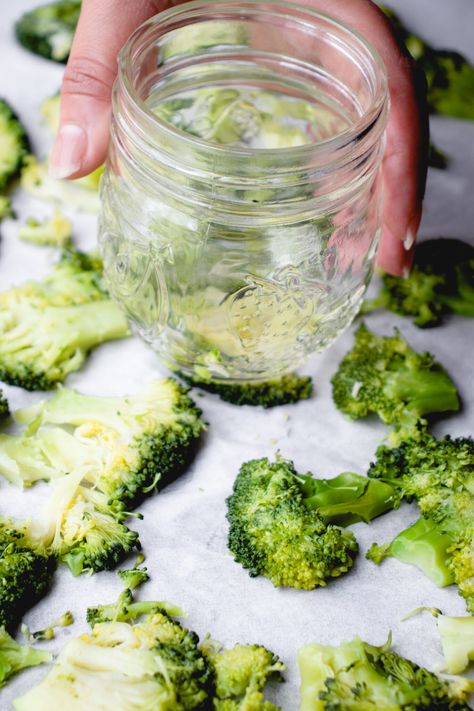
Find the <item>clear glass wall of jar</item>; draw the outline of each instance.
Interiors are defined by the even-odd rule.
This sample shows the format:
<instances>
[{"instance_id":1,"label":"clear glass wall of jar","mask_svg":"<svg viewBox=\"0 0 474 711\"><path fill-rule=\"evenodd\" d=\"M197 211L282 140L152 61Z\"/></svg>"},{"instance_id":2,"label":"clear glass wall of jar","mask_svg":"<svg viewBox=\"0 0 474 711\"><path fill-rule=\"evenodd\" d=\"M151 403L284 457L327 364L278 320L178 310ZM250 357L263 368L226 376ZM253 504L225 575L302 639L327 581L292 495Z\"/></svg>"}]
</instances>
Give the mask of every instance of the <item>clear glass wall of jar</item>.
<instances>
[{"instance_id":1,"label":"clear glass wall of jar","mask_svg":"<svg viewBox=\"0 0 474 711\"><path fill-rule=\"evenodd\" d=\"M385 72L379 57L363 38L331 18L302 6L281 2L231 1L184 3L151 19L135 32L121 52L113 100L112 138L101 190L100 242L109 290L128 315L132 326L154 349L167 366L198 379L260 381L291 371L313 353L327 347L353 320L371 275L381 227L381 166L388 102Z\"/></svg>"}]
</instances>

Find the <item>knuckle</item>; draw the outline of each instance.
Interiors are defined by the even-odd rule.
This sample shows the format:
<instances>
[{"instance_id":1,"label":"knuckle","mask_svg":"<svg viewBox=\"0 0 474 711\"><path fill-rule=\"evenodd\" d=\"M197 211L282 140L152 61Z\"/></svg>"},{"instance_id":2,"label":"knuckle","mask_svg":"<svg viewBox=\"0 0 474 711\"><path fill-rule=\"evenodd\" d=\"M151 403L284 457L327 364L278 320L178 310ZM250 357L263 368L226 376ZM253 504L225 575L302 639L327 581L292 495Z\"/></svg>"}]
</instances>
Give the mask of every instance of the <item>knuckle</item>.
<instances>
[{"instance_id":1,"label":"knuckle","mask_svg":"<svg viewBox=\"0 0 474 711\"><path fill-rule=\"evenodd\" d=\"M62 84L61 95L80 95L90 97L99 100L109 101L116 73L112 69L102 62L83 56L85 57L75 57L69 62L66 68Z\"/></svg>"}]
</instances>

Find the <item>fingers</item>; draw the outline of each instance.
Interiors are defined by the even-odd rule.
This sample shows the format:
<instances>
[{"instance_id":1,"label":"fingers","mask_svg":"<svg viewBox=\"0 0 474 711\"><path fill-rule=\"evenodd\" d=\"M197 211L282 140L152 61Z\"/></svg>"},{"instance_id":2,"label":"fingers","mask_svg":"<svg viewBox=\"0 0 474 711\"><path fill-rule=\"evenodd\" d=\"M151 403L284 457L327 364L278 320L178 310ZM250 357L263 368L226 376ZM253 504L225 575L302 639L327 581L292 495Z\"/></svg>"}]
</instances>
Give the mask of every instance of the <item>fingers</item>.
<instances>
[{"instance_id":1,"label":"fingers","mask_svg":"<svg viewBox=\"0 0 474 711\"><path fill-rule=\"evenodd\" d=\"M50 158L49 169L51 176L61 178L76 178L91 172L104 161L108 143L112 88L117 72L117 54L133 30L146 19L163 9L166 0L128 0L124 2L113 0L83 0L81 13L70 57L65 72L61 89L61 115L60 126Z\"/></svg>"}]
</instances>

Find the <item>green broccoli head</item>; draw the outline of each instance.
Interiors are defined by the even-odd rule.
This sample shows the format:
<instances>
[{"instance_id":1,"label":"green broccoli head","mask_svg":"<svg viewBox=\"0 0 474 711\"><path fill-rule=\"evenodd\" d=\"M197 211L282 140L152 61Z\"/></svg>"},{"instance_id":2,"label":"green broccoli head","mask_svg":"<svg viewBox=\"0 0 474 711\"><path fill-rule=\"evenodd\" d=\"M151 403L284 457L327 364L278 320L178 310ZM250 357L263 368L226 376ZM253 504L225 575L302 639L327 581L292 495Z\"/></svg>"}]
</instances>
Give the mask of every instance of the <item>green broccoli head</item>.
<instances>
[{"instance_id":1,"label":"green broccoli head","mask_svg":"<svg viewBox=\"0 0 474 711\"><path fill-rule=\"evenodd\" d=\"M12 631L17 626L23 614L46 594L50 586L56 566L56 559L44 546L31 538L26 524L20 524L13 521L1 518L0 523L0 626Z\"/></svg>"},{"instance_id":2,"label":"green broccoli head","mask_svg":"<svg viewBox=\"0 0 474 711\"><path fill-rule=\"evenodd\" d=\"M421 439L406 440L398 448L378 447L377 459L369 468L369 477L380 479L398 489L400 496L417 502L423 517L415 524L399 534L391 543L382 548L375 546L369 552L369 558L378 563L385 557L391 555L400 560L417 566L439 586L456 583L469 611L474 613L474 441L469 437L452 438L448 436L438 440L426 433Z\"/></svg>"},{"instance_id":3,"label":"green broccoli head","mask_svg":"<svg viewBox=\"0 0 474 711\"><path fill-rule=\"evenodd\" d=\"M354 420L376 413L385 423L393 425L400 437L412 434L424 423L423 416L433 412L455 411L459 409L459 401L456 387L447 373L428 352L416 353L397 331L392 337L377 336L362 323L356 332L354 346L344 357L332 379L334 402L339 409Z\"/></svg>"},{"instance_id":4,"label":"green broccoli head","mask_svg":"<svg viewBox=\"0 0 474 711\"><path fill-rule=\"evenodd\" d=\"M57 62L66 63L69 56L75 30L78 21L81 8L81 0L61 0L37 7L21 16L14 27L18 41L27 49L34 53Z\"/></svg>"},{"instance_id":5,"label":"green broccoli head","mask_svg":"<svg viewBox=\"0 0 474 711\"><path fill-rule=\"evenodd\" d=\"M267 409L272 407L295 403L310 398L313 390L311 376L300 376L294 372L262 383L230 383L196 379L183 376L191 385L218 394L221 399L239 406L245 405L260 406Z\"/></svg>"},{"instance_id":6,"label":"green broccoli head","mask_svg":"<svg viewBox=\"0 0 474 711\"><path fill-rule=\"evenodd\" d=\"M237 644L229 649L222 648L211 642L205 642L201 648L213 672L215 686L214 707L215 711L278 711L277 707L264 699L262 692L268 681L284 681L281 672L286 668L276 655L261 645L243 645Z\"/></svg>"},{"instance_id":7,"label":"green broccoli head","mask_svg":"<svg viewBox=\"0 0 474 711\"><path fill-rule=\"evenodd\" d=\"M29 151L29 141L25 130L18 117L9 104L4 99L0 98L0 192L4 191L12 179L18 175L25 159Z\"/></svg>"},{"instance_id":8,"label":"green broccoli head","mask_svg":"<svg viewBox=\"0 0 474 711\"><path fill-rule=\"evenodd\" d=\"M263 575L271 580L275 586L284 586L307 589L325 585L333 578L342 575L351 568L358 548L353 534L334 525L326 525L316 511L306 508L298 476L291 462L280 460L271 464L267 458L244 463L234 483L233 493L227 500L229 527L228 545L236 560L249 570L250 576Z\"/></svg>"},{"instance_id":9,"label":"green broccoli head","mask_svg":"<svg viewBox=\"0 0 474 711\"><path fill-rule=\"evenodd\" d=\"M437 625L441 640L446 666L446 671L450 674L457 674L464 672L469 665L470 661L474 661L474 617L470 616L458 617L451 617L443 615L437 615Z\"/></svg>"},{"instance_id":10,"label":"green broccoli head","mask_svg":"<svg viewBox=\"0 0 474 711\"><path fill-rule=\"evenodd\" d=\"M68 374L80 368L90 351L98 345L109 340L127 336L129 332L125 317L104 291L99 260L93 255L86 255L76 252L68 252L50 275L40 282L29 282L0 294L0 304L2 308L0 315L0 380L32 390L43 390L63 381Z\"/></svg>"},{"instance_id":11,"label":"green broccoli head","mask_svg":"<svg viewBox=\"0 0 474 711\"><path fill-rule=\"evenodd\" d=\"M461 677L442 678L391 650L391 636L388 641L380 647L370 645L357 637L336 647L326 646L314 643L299 649L298 660L301 677L301 711L345 711L349 709L373 709L392 711L407 711L441 709L448 711L468 711L467 697L474 687L474 683Z\"/></svg>"},{"instance_id":12,"label":"green broccoli head","mask_svg":"<svg viewBox=\"0 0 474 711\"><path fill-rule=\"evenodd\" d=\"M454 239L434 239L422 242L416 247L413 267L407 278L383 274L383 286L377 298L365 301L360 312L367 313L379 308L385 308L402 316L412 316L415 324L421 328L435 326L441 323L443 316L450 311L461 315L474 317L474 247L464 242Z\"/></svg>"},{"instance_id":13,"label":"green broccoli head","mask_svg":"<svg viewBox=\"0 0 474 711\"><path fill-rule=\"evenodd\" d=\"M132 508L159 485L166 483L182 473L193 457L204 424L200 418L201 412L187 395L187 390L171 378L153 382L137 394L120 397L101 397L87 396L65 388L59 389L50 399L14 414L17 422L40 428L32 438L29 434L12 437L5 435L0 440L0 450L9 456L0 462L0 470L11 479L51 478L51 472L59 470L63 472L82 467L88 481L103 492L110 499ZM35 450L41 447L41 455L28 456L32 445ZM45 440L52 440L51 446L45 445ZM64 439L64 447L57 443ZM19 466L20 474L15 474Z\"/></svg>"},{"instance_id":14,"label":"green broccoli head","mask_svg":"<svg viewBox=\"0 0 474 711\"><path fill-rule=\"evenodd\" d=\"M118 711L128 711L132 708L155 709L162 711L183 711L203 708L212 690L212 676L208 665L198 646L199 639L195 633L184 628L163 610L157 610L135 625L120 621L96 624L91 633L70 641L61 652L55 664L43 681L14 702L16 711L45 711L51 707L51 699L60 698L73 711L81 711L85 708L104 709L109 708L112 694L114 708Z\"/></svg>"},{"instance_id":15,"label":"green broccoli head","mask_svg":"<svg viewBox=\"0 0 474 711\"><path fill-rule=\"evenodd\" d=\"M0 627L0 688L6 684L11 676L23 669L49 662L52 658L52 655L46 651L35 649L27 645L20 645L11 637L4 627Z\"/></svg>"}]
</instances>

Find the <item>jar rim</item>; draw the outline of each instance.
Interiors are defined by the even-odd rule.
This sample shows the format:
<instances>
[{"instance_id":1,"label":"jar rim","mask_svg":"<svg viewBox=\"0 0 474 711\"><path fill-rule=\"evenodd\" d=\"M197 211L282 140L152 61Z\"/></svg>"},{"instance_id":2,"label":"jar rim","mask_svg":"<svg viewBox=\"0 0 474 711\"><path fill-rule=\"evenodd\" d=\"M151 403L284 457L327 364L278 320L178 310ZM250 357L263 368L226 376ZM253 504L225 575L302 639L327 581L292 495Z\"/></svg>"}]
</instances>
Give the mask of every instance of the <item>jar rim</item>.
<instances>
[{"instance_id":1,"label":"jar rim","mask_svg":"<svg viewBox=\"0 0 474 711\"><path fill-rule=\"evenodd\" d=\"M338 153L353 142L354 138L366 134L381 115L388 101L388 83L385 65L377 50L362 34L342 21L324 12L310 8L299 3L276 0L211 0L193 0L172 7L155 15L140 25L131 35L121 50L118 56L119 77L122 85L142 119L148 124L159 128L164 136L168 135L195 149L210 150L217 155L239 158L251 158L277 155L285 159L298 160L307 155L309 149L315 159L324 155ZM362 112L358 118L345 129L326 138L301 145L275 148L257 148L239 145L219 144L188 133L157 116L142 98L135 87L131 73L132 62L130 60L136 50L137 43L147 38L159 23L166 35L166 24L181 17L189 19L198 18L204 9L219 14L219 20L223 15L243 11L248 16L267 13L309 20L315 24L321 21L344 33L353 44L355 40L371 61L375 83L373 91L374 102Z\"/></svg>"}]
</instances>

